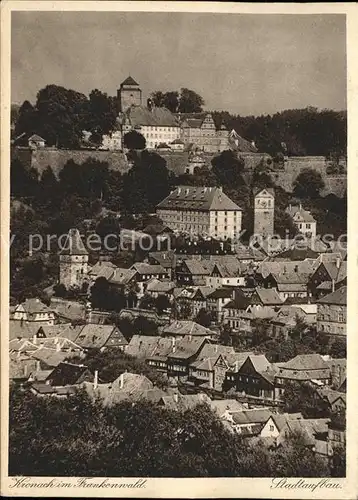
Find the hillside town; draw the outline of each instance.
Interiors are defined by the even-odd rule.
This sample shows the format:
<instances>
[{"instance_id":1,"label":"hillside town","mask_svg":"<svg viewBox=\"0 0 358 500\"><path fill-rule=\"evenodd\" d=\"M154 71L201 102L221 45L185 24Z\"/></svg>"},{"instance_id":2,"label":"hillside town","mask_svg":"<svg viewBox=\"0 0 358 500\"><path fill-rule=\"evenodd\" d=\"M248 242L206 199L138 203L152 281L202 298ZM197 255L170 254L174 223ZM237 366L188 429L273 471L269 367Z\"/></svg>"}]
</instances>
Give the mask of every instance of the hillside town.
<instances>
[{"instance_id":1,"label":"hillside town","mask_svg":"<svg viewBox=\"0 0 358 500\"><path fill-rule=\"evenodd\" d=\"M101 134L95 152L123 153L127 167L121 172L114 172L93 156L90 131L83 128L80 148L88 152L87 163L76 165L76 155L54 175L50 166L39 176L32 177L36 164L20 164L25 151L47 154L46 150L58 150L68 158L72 151L51 143L37 133L13 133L12 158L14 172L12 194L12 231L14 238L9 333L9 375L16 409L18 392L27 394L31 405L60 404L83 398L92 405L99 403L107 411L129 402L134 409L150 403L151 412L166 411L185 419L199 408L206 408L229 436L238 437L244 450L256 446L270 456L288 452L294 438L310 457L331 471L345 458L347 275L347 244L343 222L346 217L346 183L345 160L341 158L335 163L324 157L324 169L333 168L345 187L345 195L323 181L319 169L306 167L318 160L308 156L295 179L286 191L276 179L290 168L285 144L276 155L258 149L253 139L246 139L223 122L218 126L210 112L174 112L148 98L144 107L141 87L130 75L118 87L116 119L110 132ZM162 160L170 154L179 155L180 171L174 175ZM56 245L44 247L44 227L55 228ZM30 241L31 253L25 255Z\"/></svg>"}]
</instances>

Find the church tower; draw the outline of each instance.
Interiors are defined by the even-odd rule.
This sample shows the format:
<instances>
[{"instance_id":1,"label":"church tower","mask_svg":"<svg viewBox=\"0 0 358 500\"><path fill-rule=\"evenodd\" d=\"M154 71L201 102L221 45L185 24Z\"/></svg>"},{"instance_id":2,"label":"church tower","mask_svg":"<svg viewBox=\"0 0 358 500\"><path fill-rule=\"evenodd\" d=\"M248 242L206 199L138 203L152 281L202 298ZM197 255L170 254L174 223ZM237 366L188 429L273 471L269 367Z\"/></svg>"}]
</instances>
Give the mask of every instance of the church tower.
<instances>
[{"instance_id":1,"label":"church tower","mask_svg":"<svg viewBox=\"0 0 358 500\"><path fill-rule=\"evenodd\" d=\"M120 85L120 87L117 92L118 112L125 113L128 108L133 105L139 106L142 105L142 91L140 88L138 83L129 75Z\"/></svg>"},{"instance_id":2,"label":"church tower","mask_svg":"<svg viewBox=\"0 0 358 500\"><path fill-rule=\"evenodd\" d=\"M81 286L87 275L88 269L88 253L82 241L78 229L70 229L65 242L59 254L59 263L60 271L59 282L65 286L67 290L72 286Z\"/></svg>"},{"instance_id":3,"label":"church tower","mask_svg":"<svg viewBox=\"0 0 358 500\"><path fill-rule=\"evenodd\" d=\"M275 201L274 192L273 188L266 188L254 191L254 235L260 235L266 237L274 234L274 202Z\"/></svg>"}]
</instances>

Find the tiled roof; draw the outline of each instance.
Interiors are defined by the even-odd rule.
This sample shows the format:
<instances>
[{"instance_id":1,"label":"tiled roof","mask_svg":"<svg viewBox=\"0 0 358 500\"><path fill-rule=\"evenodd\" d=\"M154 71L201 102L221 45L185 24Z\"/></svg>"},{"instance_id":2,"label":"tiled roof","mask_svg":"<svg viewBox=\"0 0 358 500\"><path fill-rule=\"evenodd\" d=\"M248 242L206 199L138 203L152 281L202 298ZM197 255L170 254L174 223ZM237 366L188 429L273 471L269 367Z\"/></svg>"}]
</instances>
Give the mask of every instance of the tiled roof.
<instances>
[{"instance_id":1,"label":"tiled roof","mask_svg":"<svg viewBox=\"0 0 358 500\"><path fill-rule=\"evenodd\" d=\"M346 394L332 389L327 387L323 387L318 389L317 390L317 391L322 397L328 401L330 405L334 404L337 400L341 398L344 402L345 404L346 402Z\"/></svg>"},{"instance_id":2,"label":"tiled roof","mask_svg":"<svg viewBox=\"0 0 358 500\"><path fill-rule=\"evenodd\" d=\"M125 113L125 117L126 121L133 127L139 126L168 127L179 127L179 123L177 121L175 117L167 108L161 107L153 107L150 111L147 107L141 106L130 106Z\"/></svg>"},{"instance_id":3,"label":"tiled roof","mask_svg":"<svg viewBox=\"0 0 358 500\"><path fill-rule=\"evenodd\" d=\"M83 326L81 325L74 326L70 324L64 324L60 323L58 324L50 326L46 325L39 327L37 332L38 334L43 332L46 338L46 339L50 339L54 337L58 337L65 338L71 341L75 341L77 337Z\"/></svg>"},{"instance_id":4,"label":"tiled roof","mask_svg":"<svg viewBox=\"0 0 358 500\"><path fill-rule=\"evenodd\" d=\"M227 410L231 412L236 412L241 410L244 409L244 405L235 399L224 399L222 400L215 400L211 401L210 405L213 411L217 413L220 416L224 414Z\"/></svg>"},{"instance_id":5,"label":"tiled roof","mask_svg":"<svg viewBox=\"0 0 358 500\"><path fill-rule=\"evenodd\" d=\"M179 186L161 202L157 205L157 209L180 209L206 211L211 210L220 211L224 210L231 211L241 211L241 208L230 199L220 188L214 187L205 187Z\"/></svg>"},{"instance_id":6,"label":"tiled roof","mask_svg":"<svg viewBox=\"0 0 358 500\"><path fill-rule=\"evenodd\" d=\"M75 364L67 362L60 362L51 372L48 378L52 386L59 386L72 385L76 384L83 375L88 371L88 367L84 365Z\"/></svg>"},{"instance_id":7,"label":"tiled roof","mask_svg":"<svg viewBox=\"0 0 358 500\"><path fill-rule=\"evenodd\" d=\"M188 259L184 261L184 263L188 270L192 275L209 275L210 273L209 267L210 265L209 261L205 262L201 261L197 259Z\"/></svg>"},{"instance_id":8,"label":"tiled roof","mask_svg":"<svg viewBox=\"0 0 358 500\"><path fill-rule=\"evenodd\" d=\"M280 297L275 289L268 289L257 287L255 290L255 292L262 303L264 305L282 305L282 301Z\"/></svg>"},{"instance_id":9,"label":"tiled roof","mask_svg":"<svg viewBox=\"0 0 358 500\"><path fill-rule=\"evenodd\" d=\"M34 134L30 136L28 140L31 141L38 141L45 142L45 140L40 136L36 134Z\"/></svg>"},{"instance_id":10,"label":"tiled roof","mask_svg":"<svg viewBox=\"0 0 358 500\"><path fill-rule=\"evenodd\" d=\"M112 262L106 261L99 261L89 270L88 275L94 278L103 277L107 279L108 280L112 275L114 271L117 267Z\"/></svg>"},{"instance_id":11,"label":"tiled roof","mask_svg":"<svg viewBox=\"0 0 358 500\"><path fill-rule=\"evenodd\" d=\"M205 403L210 404L211 400L207 395L203 393L195 394L180 394L175 395L171 395L162 397L161 401L165 408L179 411L183 411L194 408L197 405Z\"/></svg>"},{"instance_id":12,"label":"tiled roof","mask_svg":"<svg viewBox=\"0 0 358 500\"><path fill-rule=\"evenodd\" d=\"M69 230L69 231L65 242L60 251L60 255L89 255L83 243L78 229L73 228Z\"/></svg>"},{"instance_id":13,"label":"tiled roof","mask_svg":"<svg viewBox=\"0 0 358 500\"><path fill-rule=\"evenodd\" d=\"M121 84L121 86L139 86L139 84L129 75Z\"/></svg>"},{"instance_id":14,"label":"tiled roof","mask_svg":"<svg viewBox=\"0 0 358 500\"><path fill-rule=\"evenodd\" d=\"M250 305L250 301L241 291L237 290L235 293L235 298L223 307L226 309L245 310Z\"/></svg>"},{"instance_id":15,"label":"tiled roof","mask_svg":"<svg viewBox=\"0 0 358 500\"><path fill-rule=\"evenodd\" d=\"M175 283L171 281L162 281L156 278L155 278L148 282L148 284L146 290L152 292L164 293L168 293L172 291L175 287Z\"/></svg>"},{"instance_id":16,"label":"tiled roof","mask_svg":"<svg viewBox=\"0 0 358 500\"><path fill-rule=\"evenodd\" d=\"M320 304L341 305L347 306L347 288L348 287L344 286L342 287L341 287L335 291L323 297L317 301L319 305Z\"/></svg>"},{"instance_id":17,"label":"tiled roof","mask_svg":"<svg viewBox=\"0 0 358 500\"><path fill-rule=\"evenodd\" d=\"M294 276L298 276L302 275L304 277L307 275L311 275L315 270L317 266L316 262L312 260L306 260L304 261L287 261L283 262L269 261L264 261L260 263L258 267L258 271L264 278L271 274L278 275L278 279L280 283L287 282L291 282L288 280L294 279ZM286 276L287 274L288 278L284 278L281 276Z\"/></svg>"},{"instance_id":18,"label":"tiled roof","mask_svg":"<svg viewBox=\"0 0 358 500\"><path fill-rule=\"evenodd\" d=\"M176 336L174 335L187 336L191 335L194 336L211 336L215 333L207 328L193 321L183 320L176 320L163 328L163 335L171 335Z\"/></svg>"},{"instance_id":19,"label":"tiled roof","mask_svg":"<svg viewBox=\"0 0 358 500\"><path fill-rule=\"evenodd\" d=\"M322 357L321 355L317 354L301 354L303 355L298 355L282 365L281 364L282 368L293 370L310 370L327 369L329 368L326 361Z\"/></svg>"},{"instance_id":20,"label":"tiled roof","mask_svg":"<svg viewBox=\"0 0 358 500\"><path fill-rule=\"evenodd\" d=\"M271 410L264 408L261 409L243 410L232 413L232 417L235 424L239 425L252 424L264 424L272 414Z\"/></svg>"},{"instance_id":21,"label":"tiled roof","mask_svg":"<svg viewBox=\"0 0 358 500\"><path fill-rule=\"evenodd\" d=\"M207 298L210 299L230 298L232 297L232 291L230 288L224 287L220 287L222 288L218 288L209 294Z\"/></svg>"},{"instance_id":22,"label":"tiled roof","mask_svg":"<svg viewBox=\"0 0 358 500\"><path fill-rule=\"evenodd\" d=\"M73 321L79 319L84 320L86 314L85 309L85 305L76 301L74 301L58 298L52 297L50 306L55 312L59 316L67 320Z\"/></svg>"},{"instance_id":23,"label":"tiled roof","mask_svg":"<svg viewBox=\"0 0 358 500\"><path fill-rule=\"evenodd\" d=\"M35 322L30 322L18 320L9 320L9 341L18 338L32 338L37 332L40 326Z\"/></svg>"},{"instance_id":24,"label":"tiled roof","mask_svg":"<svg viewBox=\"0 0 358 500\"><path fill-rule=\"evenodd\" d=\"M40 347L35 351L31 353L31 357L41 362L46 366L55 368L59 364L69 357L69 353L61 351L55 351L54 349L42 347Z\"/></svg>"},{"instance_id":25,"label":"tiled roof","mask_svg":"<svg viewBox=\"0 0 358 500\"><path fill-rule=\"evenodd\" d=\"M202 336L194 336L190 337L185 337L181 339L176 342L175 351L174 353L172 352L167 356L171 358L175 358L186 359L198 353L198 352L202 346L206 341Z\"/></svg>"},{"instance_id":26,"label":"tiled roof","mask_svg":"<svg viewBox=\"0 0 358 500\"><path fill-rule=\"evenodd\" d=\"M127 345L127 342L123 335L116 326L112 325L87 324L83 326L75 340L75 343L86 349L89 348L95 348L99 349L105 346L105 345L109 347L113 345L115 347ZM114 342L110 343L111 338L113 335Z\"/></svg>"},{"instance_id":27,"label":"tiled roof","mask_svg":"<svg viewBox=\"0 0 358 500\"><path fill-rule=\"evenodd\" d=\"M316 221L309 211L305 210L302 207L298 206L292 205L288 207L287 206L286 211L290 216L296 220L301 220L306 223L315 222L317 222Z\"/></svg>"},{"instance_id":28,"label":"tiled roof","mask_svg":"<svg viewBox=\"0 0 358 500\"><path fill-rule=\"evenodd\" d=\"M166 274L166 271L161 265L157 264L150 264L142 262L140 262L132 265L131 270L135 270L140 274Z\"/></svg>"},{"instance_id":29,"label":"tiled roof","mask_svg":"<svg viewBox=\"0 0 358 500\"><path fill-rule=\"evenodd\" d=\"M174 251L160 251L156 252L150 252L148 256L150 261L153 261L165 268L165 269L170 268L175 268L176 262L176 256Z\"/></svg>"},{"instance_id":30,"label":"tiled roof","mask_svg":"<svg viewBox=\"0 0 358 500\"><path fill-rule=\"evenodd\" d=\"M109 283L116 285L124 285L130 282L136 274L136 270L132 269L120 268L116 268L113 272L109 279L108 278Z\"/></svg>"},{"instance_id":31,"label":"tiled roof","mask_svg":"<svg viewBox=\"0 0 358 500\"><path fill-rule=\"evenodd\" d=\"M128 345L125 350L126 354L137 357L147 359L154 356L157 357L157 356L164 357L173 350L173 344L172 339L168 338L164 338L159 336L155 336L133 335Z\"/></svg>"},{"instance_id":32,"label":"tiled roof","mask_svg":"<svg viewBox=\"0 0 358 500\"><path fill-rule=\"evenodd\" d=\"M313 250L309 247L305 248L298 248L294 247L283 251L271 258L276 261L282 260L287 261L303 261L307 259L315 259L319 256L319 252Z\"/></svg>"},{"instance_id":33,"label":"tiled roof","mask_svg":"<svg viewBox=\"0 0 358 500\"><path fill-rule=\"evenodd\" d=\"M52 313L53 311L39 299L37 298L30 298L32 299L27 299L16 307L14 312L16 312L20 306L24 309L27 314L46 313Z\"/></svg>"}]
</instances>

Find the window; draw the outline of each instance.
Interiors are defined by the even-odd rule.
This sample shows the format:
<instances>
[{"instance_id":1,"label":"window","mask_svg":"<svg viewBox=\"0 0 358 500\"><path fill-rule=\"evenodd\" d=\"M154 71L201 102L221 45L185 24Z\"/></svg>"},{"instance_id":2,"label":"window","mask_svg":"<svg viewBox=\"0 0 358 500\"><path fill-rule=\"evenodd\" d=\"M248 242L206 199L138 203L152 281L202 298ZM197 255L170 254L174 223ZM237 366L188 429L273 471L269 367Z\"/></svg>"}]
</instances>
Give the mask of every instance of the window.
<instances>
[{"instance_id":1,"label":"window","mask_svg":"<svg viewBox=\"0 0 358 500\"><path fill-rule=\"evenodd\" d=\"M272 433L274 430L274 425L270 425L269 427L271 428L269 429Z\"/></svg>"},{"instance_id":2,"label":"window","mask_svg":"<svg viewBox=\"0 0 358 500\"><path fill-rule=\"evenodd\" d=\"M311 228L311 224L309 223L307 223L306 226L307 229L310 229Z\"/></svg>"}]
</instances>

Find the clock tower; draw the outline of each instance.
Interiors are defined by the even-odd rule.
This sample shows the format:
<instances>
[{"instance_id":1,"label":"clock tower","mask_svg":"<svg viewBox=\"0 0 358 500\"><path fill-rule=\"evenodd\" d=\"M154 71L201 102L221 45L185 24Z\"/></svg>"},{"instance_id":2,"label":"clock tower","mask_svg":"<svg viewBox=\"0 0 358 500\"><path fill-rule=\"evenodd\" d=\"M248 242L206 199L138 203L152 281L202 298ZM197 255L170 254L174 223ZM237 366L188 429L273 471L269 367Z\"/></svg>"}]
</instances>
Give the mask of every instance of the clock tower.
<instances>
[{"instance_id":1,"label":"clock tower","mask_svg":"<svg viewBox=\"0 0 358 500\"><path fill-rule=\"evenodd\" d=\"M274 201L275 201L273 188L265 188L254 192L254 235L260 235L266 237L274 234Z\"/></svg>"}]
</instances>

